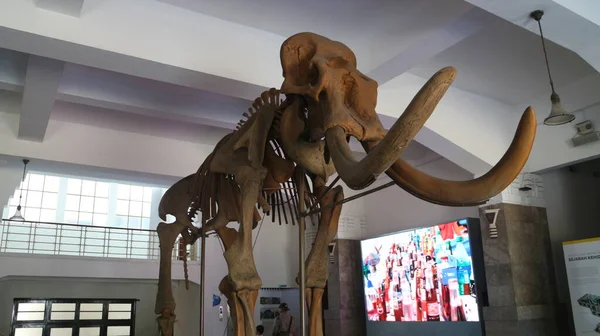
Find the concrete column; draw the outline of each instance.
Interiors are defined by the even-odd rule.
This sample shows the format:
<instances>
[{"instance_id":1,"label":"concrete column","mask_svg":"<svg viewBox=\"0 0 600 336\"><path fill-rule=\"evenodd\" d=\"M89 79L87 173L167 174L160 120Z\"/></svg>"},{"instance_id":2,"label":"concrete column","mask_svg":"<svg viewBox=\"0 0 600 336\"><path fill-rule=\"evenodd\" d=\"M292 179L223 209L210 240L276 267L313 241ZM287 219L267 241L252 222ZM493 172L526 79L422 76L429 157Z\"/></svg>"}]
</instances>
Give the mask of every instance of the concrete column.
<instances>
[{"instance_id":1,"label":"concrete column","mask_svg":"<svg viewBox=\"0 0 600 336\"><path fill-rule=\"evenodd\" d=\"M558 310L554 269L545 204L543 198L543 182L540 176L526 173L519 176L511 186L489 204L480 208L482 227L484 256L488 286L489 307L484 307L484 316L487 336L506 335L536 335L553 336L564 335L559 329L560 319L566 320L566 316L557 316ZM498 238L491 238L489 233L490 219L485 216L486 210L499 209L495 222Z\"/></svg>"},{"instance_id":2,"label":"concrete column","mask_svg":"<svg viewBox=\"0 0 600 336\"><path fill-rule=\"evenodd\" d=\"M327 288L327 305L325 306L324 317L325 335L338 336L362 336L366 335L365 307L363 289L362 274L361 251L360 242L355 240L337 239L336 246L332 261L329 265L329 278Z\"/></svg>"}]
</instances>

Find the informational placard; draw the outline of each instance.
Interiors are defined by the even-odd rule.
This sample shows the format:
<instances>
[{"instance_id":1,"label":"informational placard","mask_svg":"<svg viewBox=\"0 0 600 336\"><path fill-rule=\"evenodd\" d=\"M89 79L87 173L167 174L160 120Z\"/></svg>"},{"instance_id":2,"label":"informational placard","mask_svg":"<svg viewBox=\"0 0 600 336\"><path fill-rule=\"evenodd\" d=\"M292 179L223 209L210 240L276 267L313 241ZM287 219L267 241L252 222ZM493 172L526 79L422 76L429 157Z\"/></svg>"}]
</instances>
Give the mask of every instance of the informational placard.
<instances>
[{"instance_id":1,"label":"informational placard","mask_svg":"<svg viewBox=\"0 0 600 336\"><path fill-rule=\"evenodd\" d=\"M600 237L583 240L564 242L563 247L569 287L573 316L574 324L577 336L590 335L596 335L600 334Z\"/></svg>"},{"instance_id":2,"label":"informational placard","mask_svg":"<svg viewBox=\"0 0 600 336\"><path fill-rule=\"evenodd\" d=\"M353 216L348 215L344 216L340 216L338 230L337 239L363 239L366 235L367 223L366 218L358 216Z\"/></svg>"}]
</instances>

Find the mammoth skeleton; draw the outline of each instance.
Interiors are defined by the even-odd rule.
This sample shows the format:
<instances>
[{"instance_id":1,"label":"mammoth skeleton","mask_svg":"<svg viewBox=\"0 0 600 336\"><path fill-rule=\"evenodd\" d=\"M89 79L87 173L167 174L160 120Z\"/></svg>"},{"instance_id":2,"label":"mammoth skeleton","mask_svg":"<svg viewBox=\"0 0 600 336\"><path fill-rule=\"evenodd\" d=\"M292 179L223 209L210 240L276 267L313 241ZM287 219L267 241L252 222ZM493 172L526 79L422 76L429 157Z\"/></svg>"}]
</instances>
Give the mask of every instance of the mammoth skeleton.
<instances>
[{"instance_id":1,"label":"mammoth skeleton","mask_svg":"<svg viewBox=\"0 0 600 336\"><path fill-rule=\"evenodd\" d=\"M280 90L271 89L256 100L236 130L223 138L196 173L180 181L167 191L161 202L160 213L163 221L166 214L173 214L177 221L172 224L161 223L158 228L161 247L161 267L156 307L160 328L164 335L172 335L175 305L170 288L171 251L179 234L187 244L192 244L202 233L215 232L223 242L229 273L218 286L228 299L237 336L255 335L254 308L261 282L253 257L252 231L262 216L256 206L282 220L294 222L306 215L306 210L320 209L320 214L312 218L313 225L318 225L317 235L305 264L306 299L309 319L309 335L322 335L321 301L327 278L328 245L336 235L343 197L342 187L327 187L327 182L334 173L349 187L357 190L367 188L380 174L385 173L400 187L415 196L428 202L449 206L469 206L481 204L507 187L515 178L526 163L535 137L536 121L533 109L527 108L520 121L513 141L504 156L487 174L469 181L450 181L431 176L414 168L399 157L429 117L455 78L455 68L444 68L432 76L415 96L402 115L389 130L385 130L376 113L378 83L358 71L356 57L346 45L312 33L299 33L288 38L281 47L280 56L284 80ZM351 137L359 141L367 154L360 161L355 158L348 143ZM193 227L191 219L199 209L202 214L203 228ZM228 222L239 222L239 230L227 227Z\"/></svg>"}]
</instances>

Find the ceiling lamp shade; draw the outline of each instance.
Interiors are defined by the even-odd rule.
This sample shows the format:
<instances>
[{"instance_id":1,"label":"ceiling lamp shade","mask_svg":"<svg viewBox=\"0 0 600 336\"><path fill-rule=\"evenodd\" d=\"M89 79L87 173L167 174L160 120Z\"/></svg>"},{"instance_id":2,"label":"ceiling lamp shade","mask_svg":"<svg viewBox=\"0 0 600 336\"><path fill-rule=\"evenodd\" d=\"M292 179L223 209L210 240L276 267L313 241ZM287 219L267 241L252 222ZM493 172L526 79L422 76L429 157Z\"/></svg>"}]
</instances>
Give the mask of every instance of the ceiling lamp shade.
<instances>
[{"instance_id":1,"label":"ceiling lamp shade","mask_svg":"<svg viewBox=\"0 0 600 336\"><path fill-rule=\"evenodd\" d=\"M10 221L25 221L25 219L22 215L21 212L21 206L19 205L15 213L12 217L9 218Z\"/></svg>"},{"instance_id":2,"label":"ceiling lamp shade","mask_svg":"<svg viewBox=\"0 0 600 336\"><path fill-rule=\"evenodd\" d=\"M548 126L555 126L565 124L570 122L574 120L575 116L567 112L562 105L560 99L559 95L555 91L554 84L551 75L548 59L543 32L541 24L541 20L544 12L540 10L536 10L531 13L530 17L537 21L540 33L545 60L547 70L549 78L550 85L552 90L551 99L551 111L548 117L544 119L544 124Z\"/></svg>"},{"instance_id":3,"label":"ceiling lamp shade","mask_svg":"<svg viewBox=\"0 0 600 336\"><path fill-rule=\"evenodd\" d=\"M567 112L561 104L559 95L554 92L551 95L551 101L552 103L550 115L544 119L544 124L550 126L560 125L568 123L574 120L575 116Z\"/></svg>"},{"instance_id":4,"label":"ceiling lamp shade","mask_svg":"<svg viewBox=\"0 0 600 336\"><path fill-rule=\"evenodd\" d=\"M12 217L9 218L10 221L25 221L25 219L22 215L21 211L22 207L21 208L22 194L22 185L25 179L26 173L26 168L29 161L28 159L23 159L22 161L24 165L23 171L23 175L22 180L20 186L20 190L19 203L17 207L17 209L15 213Z\"/></svg>"}]
</instances>

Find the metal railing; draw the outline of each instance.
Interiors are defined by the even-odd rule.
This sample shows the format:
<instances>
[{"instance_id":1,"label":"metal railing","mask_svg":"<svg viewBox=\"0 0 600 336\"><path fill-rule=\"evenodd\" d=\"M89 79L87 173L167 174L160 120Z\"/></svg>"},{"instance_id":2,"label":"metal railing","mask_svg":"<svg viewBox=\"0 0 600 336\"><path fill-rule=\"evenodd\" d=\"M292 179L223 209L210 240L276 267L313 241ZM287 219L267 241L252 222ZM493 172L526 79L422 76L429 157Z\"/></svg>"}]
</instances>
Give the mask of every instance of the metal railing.
<instances>
[{"instance_id":1,"label":"metal railing","mask_svg":"<svg viewBox=\"0 0 600 336\"><path fill-rule=\"evenodd\" d=\"M158 234L153 230L136 229L57 223L2 220L0 227L0 253L17 253L95 257L137 259L158 260L160 255ZM188 260L198 260L198 250L196 245L187 247ZM176 242L173 253L173 259L177 260L179 256L179 244Z\"/></svg>"}]
</instances>

